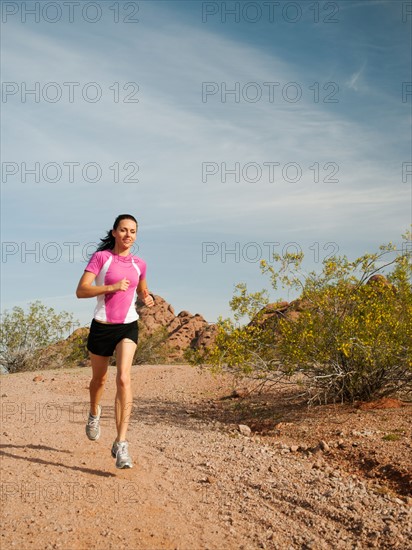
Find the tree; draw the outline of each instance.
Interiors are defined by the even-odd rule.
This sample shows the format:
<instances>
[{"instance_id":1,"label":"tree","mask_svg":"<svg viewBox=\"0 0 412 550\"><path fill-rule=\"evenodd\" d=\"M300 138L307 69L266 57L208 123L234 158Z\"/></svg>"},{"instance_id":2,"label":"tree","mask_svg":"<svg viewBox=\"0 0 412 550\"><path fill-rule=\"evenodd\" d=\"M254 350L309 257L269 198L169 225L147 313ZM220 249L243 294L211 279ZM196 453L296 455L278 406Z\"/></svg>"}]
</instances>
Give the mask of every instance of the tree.
<instances>
[{"instance_id":1,"label":"tree","mask_svg":"<svg viewBox=\"0 0 412 550\"><path fill-rule=\"evenodd\" d=\"M56 313L54 309L47 307L38 300L29 304L29 308L26 313L21 307L14 307L11 312L5 311L2 316L0 327L1 342L0 347L0 363L9 373L27 370L34 370L37 366L37 360L42 349L62 339L63 335L72 329L74 325L72 314L66 312Z\"/></svg>"},{"instance_id":2,"label":"tree","mask_svg":"<svg viewBox=\"0 0 412 550\"><path fill-rule=\"evenodd\" d=\"M410 253L399 253L393 244L380 246L378 252L364 255L351 262L346 256L330 258L324 261L321 273L311 272L305 274L302 268L303 254L274 255L275 266L261 262L262 273L269 275L272 287L277 290L278 285L298 289L301 293L300 299L294 302L283 313L275 304L267 305L267 291L249 294L245 284L237 285L235 295L230 303L236 321L247 315L249 323L240 325L229 319L219 319L217 337L214 346L204 354L195 358L196 363L206 363L214 367L272 382L285 381L295 374L303 385L309 402L351 401L392 394L398 390L412 391L412 288L411 284L412 266ZM410 241L412 233L408 232L402 237Z\"/></svg>"}]
</instances>

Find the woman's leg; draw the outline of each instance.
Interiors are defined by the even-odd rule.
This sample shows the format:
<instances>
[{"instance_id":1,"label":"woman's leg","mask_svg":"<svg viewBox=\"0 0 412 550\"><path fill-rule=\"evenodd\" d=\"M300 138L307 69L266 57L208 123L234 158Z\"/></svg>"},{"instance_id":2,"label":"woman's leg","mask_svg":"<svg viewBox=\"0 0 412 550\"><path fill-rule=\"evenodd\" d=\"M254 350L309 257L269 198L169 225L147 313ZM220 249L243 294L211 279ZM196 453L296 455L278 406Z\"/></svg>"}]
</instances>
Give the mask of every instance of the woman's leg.
<instances>
[{"instance_id":1,"label":"woman's leg","mask_svg":"<svg viewBox=\"0 0 412 550\"><path fill-rule=\"evenodd\" d=\"M98 414L98 407L104 390L104 386L107 378L107 373L110 357L101 356L90 353L90 357L92 368L92 378L89 385L90 399L90 413L95 416Z\"/></svg>"},{"instance_id":2,"label":"woman's leg","mask_svg":"<svg viewBox=\"0 0 412 550\"><path fill-rule=\"evenodd\" d=\"M116 347L117 369L117 379L116 377L117 390L115 404L117 435L116 442L125 441L129 420L132 410L131 372L131 370L134 354L137 346L135 342L126 338L119 342Z\"/></svg>"}]
</instances>

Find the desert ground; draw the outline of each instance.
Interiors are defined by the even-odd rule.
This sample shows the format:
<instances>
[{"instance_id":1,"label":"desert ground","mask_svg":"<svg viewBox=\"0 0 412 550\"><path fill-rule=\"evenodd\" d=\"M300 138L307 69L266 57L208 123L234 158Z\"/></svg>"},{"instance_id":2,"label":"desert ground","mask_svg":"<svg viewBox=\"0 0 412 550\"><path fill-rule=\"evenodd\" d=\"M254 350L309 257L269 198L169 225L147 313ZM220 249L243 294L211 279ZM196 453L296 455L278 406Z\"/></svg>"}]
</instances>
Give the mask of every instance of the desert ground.
<instances>
[{"instance_id":1,"label":"desert ground","mask_svg":"<svg viewBox=\"0 0 412 550\"><path fill-rule=\"evenodd\" d=\"M411 548L412 528L411 467L411 404L389 399L366 405L326 405L308 408L293 386L248 394L253 385L226 375L217 375L186 365L133 366L134 407L128 434L134 469L117 471L109 450L115 435L114 420L115 368L111 368L102 406L101 438L93 443L85 436L90 372L89 368L61 369L1 376L2 423L1 428L1 501L2 519L1 548L32 549L116 549L143 550L316 549Z\"/></svg>"}]
</instances>

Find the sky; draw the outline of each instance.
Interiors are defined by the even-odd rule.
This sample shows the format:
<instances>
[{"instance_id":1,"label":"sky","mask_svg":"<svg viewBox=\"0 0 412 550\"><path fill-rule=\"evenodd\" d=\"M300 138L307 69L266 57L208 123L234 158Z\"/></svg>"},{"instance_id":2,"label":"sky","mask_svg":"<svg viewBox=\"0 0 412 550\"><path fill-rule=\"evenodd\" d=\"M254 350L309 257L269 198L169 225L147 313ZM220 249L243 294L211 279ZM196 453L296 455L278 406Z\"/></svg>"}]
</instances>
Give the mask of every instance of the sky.
<instances>
[{"instance_id":1,"label":"sky","mask_svg":"<svg viewBox=\"0 0 412 550\"><path fill-rule=\"evenodd\" d=\"M1 215L1 311L39 300L58 311L70 311L82 326L92 319L95 299L77 300L74 292L87 260L118 214L129 213L138 218L139 230L134 252L146 260L148 288L172 304L176 312L183 310L201 314L211 323L230 314L229 302L237 283L244 282L252 292L269 286L269 281L260 274L259 260L272 261L272 252L303 251L305 270L320 270L324 259L334 254L356 257L392 240L399 248L412 246L400 237L412 222L412 75L411 50L412 2L387 0L212 2L194 1L111 1L81 2L2 2L1 45ZM270 291L272 300L294 298L285 290Z\"/></svg>"}]
</instances>

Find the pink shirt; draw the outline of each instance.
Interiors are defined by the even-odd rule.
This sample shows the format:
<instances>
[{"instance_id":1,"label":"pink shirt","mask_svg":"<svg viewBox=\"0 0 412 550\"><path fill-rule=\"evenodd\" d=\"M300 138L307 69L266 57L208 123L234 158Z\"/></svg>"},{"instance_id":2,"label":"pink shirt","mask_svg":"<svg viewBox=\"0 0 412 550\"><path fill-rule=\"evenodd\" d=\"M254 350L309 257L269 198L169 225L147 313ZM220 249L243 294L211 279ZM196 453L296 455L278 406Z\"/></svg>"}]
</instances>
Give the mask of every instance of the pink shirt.
<instances>
[{"instance_id":1,"label":"pink shirt","mask_svg":"<svg viewBox=\"0 0 412 550\"><path fill-rule=\"evenodd\" d=\"M97 305L94 312L94 318L99 321L103 321L111 323L129 323L138 319L139 317L135 308L135 303L137 295L136 289L140 281L146 278L146 262L140 258L131 254L127 256L120 256L115 254L110 250L104 250L95 252L84 270L96 274L95 285L112 285L124 278L130 280L130 285L126 291L118 291L97 296Z\"/></svg>"}]
</instances>

